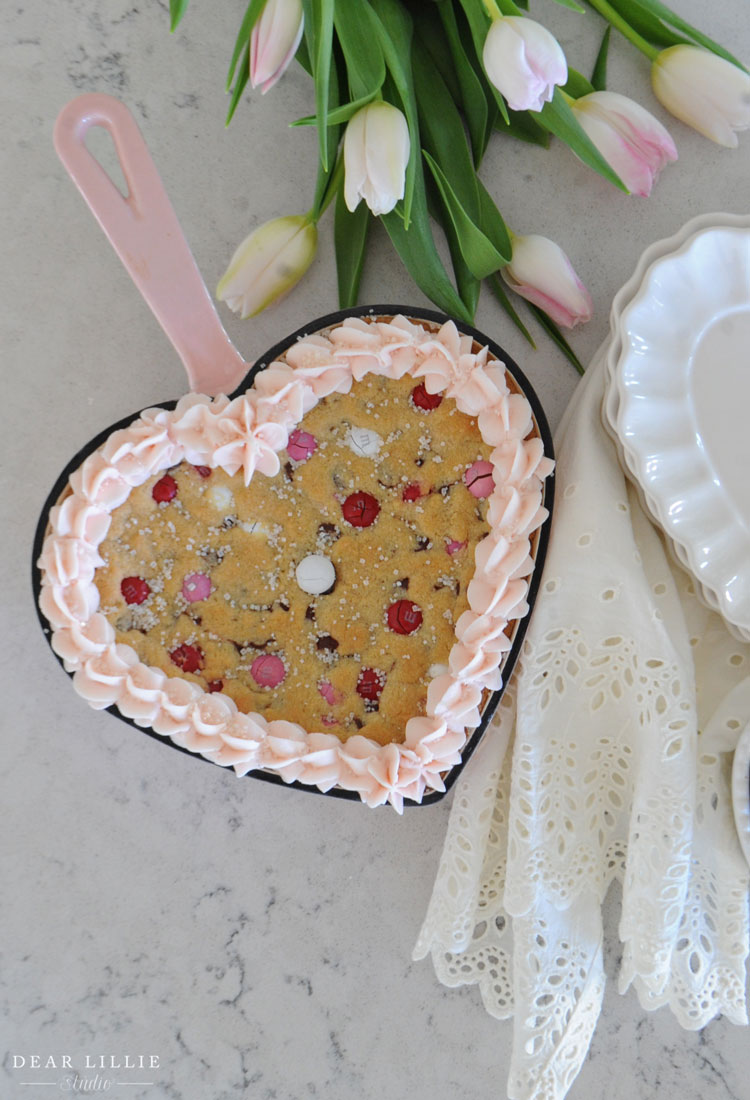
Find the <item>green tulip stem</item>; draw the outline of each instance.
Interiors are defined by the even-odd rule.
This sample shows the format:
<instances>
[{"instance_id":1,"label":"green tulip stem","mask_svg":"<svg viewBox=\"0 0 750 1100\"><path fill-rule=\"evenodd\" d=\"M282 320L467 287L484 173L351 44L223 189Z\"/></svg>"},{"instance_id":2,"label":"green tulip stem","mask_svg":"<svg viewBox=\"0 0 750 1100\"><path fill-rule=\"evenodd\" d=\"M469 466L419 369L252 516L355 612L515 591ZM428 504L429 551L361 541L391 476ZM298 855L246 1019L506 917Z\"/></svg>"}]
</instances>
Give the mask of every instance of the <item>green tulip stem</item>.
<instances>
[{"instance_id":1,"label":"green tulip stem","mask_svg":"<svg viewBox=\"0 0 750 1100\"><path fill-rule=\"evenodd\" d=\"M324 191L318 204L313 206L307 214L308 220L317 226L318 221L330 204L338 191L344 176L344 161L343 152L340 152L333 170L330 174Z\"/></svg>"},{"instance_id":2,"label":"green tulip stem","mask_svg":"<svg viewBox=\"0 0 750 1100\"><path fill-rule=\"evenodd\" d=\"M483 5L488 14L493 21L502 18L503 14L495 0L483 0Z\"/></svg>"},{"instance_id":3,"label":"green tulip stem","mask_svg":"<svg viewBox=\"0 0 750 1100\"><path fill-rule=\"evenodd\" d=\"M597 11L629 41L653 62L658 56L660 51L634 30L630 25L615 9L607 0L588 0L591 6Z\"/></svg>"}]
</instances>

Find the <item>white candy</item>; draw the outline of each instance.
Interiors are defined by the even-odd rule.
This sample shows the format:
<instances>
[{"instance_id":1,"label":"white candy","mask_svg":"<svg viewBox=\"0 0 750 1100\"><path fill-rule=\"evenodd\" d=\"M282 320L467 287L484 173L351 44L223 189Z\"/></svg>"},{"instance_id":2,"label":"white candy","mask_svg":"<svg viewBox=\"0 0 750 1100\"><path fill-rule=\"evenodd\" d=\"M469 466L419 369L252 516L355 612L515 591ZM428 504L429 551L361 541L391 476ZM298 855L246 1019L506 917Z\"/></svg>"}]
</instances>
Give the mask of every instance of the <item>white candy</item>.
<instances>
[{"instance_id":1,"label":"white candy","mask_svg":"<svg viewBox=\"0 0 750 1100\"><path fill-rule=\"evenodd\" d=\"M208 491L208 497L211 503L217 510L225 512L227 514L232 514L234 507L234 498L230 489L225 486L212 486Z\"/></svg>"},{"instance_id":2,"label":"white candy","mask_svg":"<svg viewBox=\"0 0 750 1100\"><path fill-rule=\"evenodd\" d=\"M270 528L260 520L252 521L240 521L239 527L247 533L251 535L268 537L271 533Z\"/></svg>"},{"instance_id":3,"label":"white candy","mask_svg":"<svg viewBox=\"0 0 750 1100\"><path fill-rule=\"evenodd\" d=\"M334 566L330 559L323 555L316 554L307 556L298 564L295 574L297 583L302 590L310 594L320 594L329 590L333 585L336 579L336 574Z\"/></svg>"},{"instance_id":4,"label":"white candy","mask_svg":"<svg viewBox=\"0 0 750 1100\"><path fill-rule=\"evenodd\" d=\"M352 427L347 431L345 442L354 453L363 457L376 457L383 444L382 438L372 429L357 427Z\"/></svg>"}]
</instances>

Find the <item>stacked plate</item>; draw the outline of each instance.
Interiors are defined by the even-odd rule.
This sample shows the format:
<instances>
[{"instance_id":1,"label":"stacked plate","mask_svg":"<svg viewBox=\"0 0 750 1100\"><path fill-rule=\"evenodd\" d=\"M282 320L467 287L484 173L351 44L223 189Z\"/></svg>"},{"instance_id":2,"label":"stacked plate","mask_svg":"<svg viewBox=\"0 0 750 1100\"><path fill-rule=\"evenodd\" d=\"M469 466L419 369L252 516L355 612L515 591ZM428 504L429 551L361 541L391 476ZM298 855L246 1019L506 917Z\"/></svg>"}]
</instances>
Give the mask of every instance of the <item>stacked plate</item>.
<instances>
[{"instance_id":1,"label":"stacked plate","mask_svg":"<svg viewBox=\"0 0 750 1100\"><path fill-rule=\"evenodd\" d=\"M618 448L622 464L638 488L646 510L663 531L676 560L694 575L703 601L722 616L734 637L750 643L750 216L713 214L695 218L670 239L654 243L643 255L634 273L613 300L603 419ZM735 755L733 795L740 840L750 863L750 725L741 736Z\"/></svg>"}]
</instances>

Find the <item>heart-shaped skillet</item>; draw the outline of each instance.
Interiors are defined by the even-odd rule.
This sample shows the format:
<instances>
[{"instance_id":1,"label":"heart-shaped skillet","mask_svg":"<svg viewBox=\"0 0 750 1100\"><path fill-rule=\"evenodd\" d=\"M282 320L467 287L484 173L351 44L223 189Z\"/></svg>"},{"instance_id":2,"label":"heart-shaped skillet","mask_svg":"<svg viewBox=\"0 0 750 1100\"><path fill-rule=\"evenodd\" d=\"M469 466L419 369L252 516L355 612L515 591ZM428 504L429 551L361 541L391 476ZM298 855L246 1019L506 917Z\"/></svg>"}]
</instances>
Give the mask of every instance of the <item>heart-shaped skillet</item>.
<instances>
[{"instance_id":1,"label":"heart-shaped skillet","mask_svg":"<svg viewBox=\"0 0 750 1100\"><path fill-rule=\"evenodd\" d=\"M501 677L510 675L541 573L552 490L549 433L538 402L515 364L480 333L428 311L381 306L331 315L292 335L261 358L230 397L190 397L148 410L103 432L71 461L51 493L39 524L35 554L42 621L53 646L83 697L172 744L245 774L401 809L404 798L425 804L447 791L480 738L501 695ZM105 97L84 97L66 109L81 108L112 130L127 175L129 162ZM270 577L268 556L279 558L282 591L258 605L257 577ZM447 587L461 591L462 614L443 598ZM232 348L222 330L212 336L214 348ZM406 477L404 462L418 466L419 480ZM220 326L209 300L203 316Z\"/></svg>"}]
</instances>

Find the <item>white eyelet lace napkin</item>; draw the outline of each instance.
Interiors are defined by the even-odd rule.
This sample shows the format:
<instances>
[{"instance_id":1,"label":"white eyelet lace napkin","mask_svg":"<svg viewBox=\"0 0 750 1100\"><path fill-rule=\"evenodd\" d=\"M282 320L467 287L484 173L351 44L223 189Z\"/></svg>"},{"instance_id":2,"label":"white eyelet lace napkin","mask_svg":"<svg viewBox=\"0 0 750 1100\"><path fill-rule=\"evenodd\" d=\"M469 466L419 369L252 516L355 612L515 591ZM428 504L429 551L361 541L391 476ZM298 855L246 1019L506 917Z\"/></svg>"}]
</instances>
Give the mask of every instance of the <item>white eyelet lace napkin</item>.
<instances>
[{"instance_id":1,"label":"white eyelet lace napkin","mask_svg":"<svg viewBox=\"0 0 750 1100\"><path fill-rule=\"evenodd\" d=\"M578 389L559 431L555 516L542 585L519 665L490 730L457 785L439 872L413 957L431 954L438 978L447 986L478 984L487 1012L499 1018L513 1017L514 1040L508 1087L510 1100L561 1100L585 1059L602 1003L604 984L601 905L613 879L622 883L620 992L633 985L645 1010L667 1004L683 1027L696 1030L721 1013L737 1024L746 1023L745 962L748 952L748 871L734 830L729 783L732 755L739 733L750 718L750 646L734 641L719 617L700 604L689 576L667 558L663 544L624 477L599 415L606 381L601 351Z\"/></svg>"}]
</instances>

